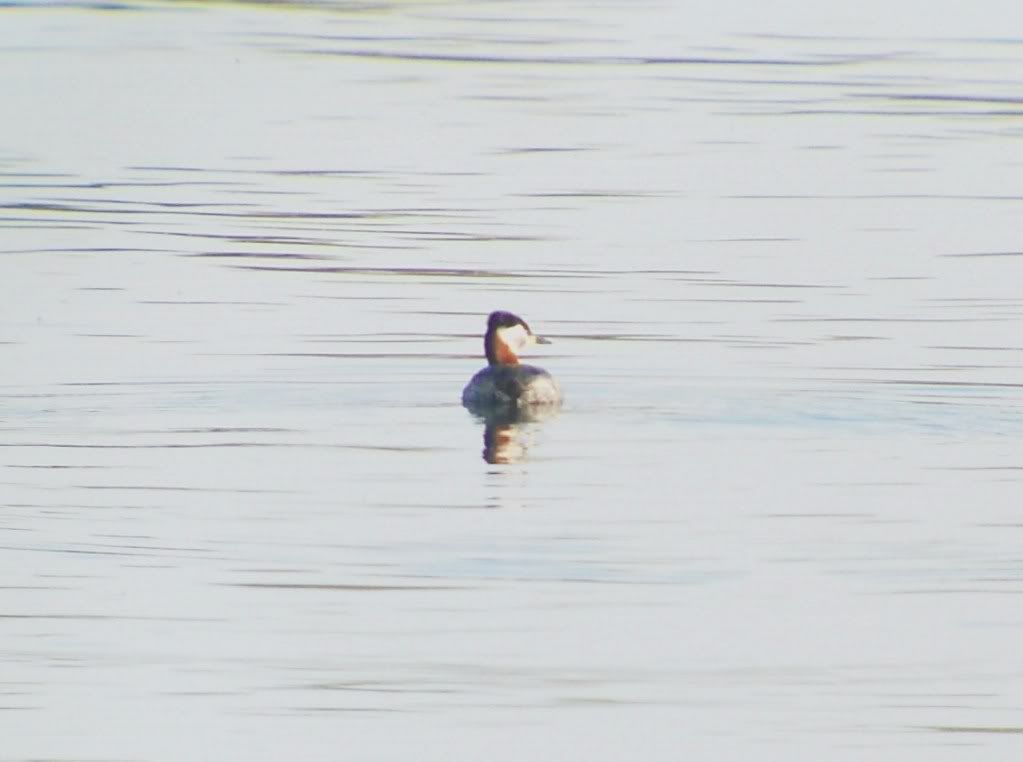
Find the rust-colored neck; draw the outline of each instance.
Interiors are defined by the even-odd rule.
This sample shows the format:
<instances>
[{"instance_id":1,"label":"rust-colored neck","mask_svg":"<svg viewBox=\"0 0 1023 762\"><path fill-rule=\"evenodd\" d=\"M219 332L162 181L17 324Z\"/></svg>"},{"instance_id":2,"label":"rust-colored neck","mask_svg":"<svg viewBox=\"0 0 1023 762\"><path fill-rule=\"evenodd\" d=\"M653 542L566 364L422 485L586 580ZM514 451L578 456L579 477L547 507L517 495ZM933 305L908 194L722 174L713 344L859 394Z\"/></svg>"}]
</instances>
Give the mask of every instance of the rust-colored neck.
<instances>
[{"instance_id":1,"label":"rust-colored neck","mask_svg":"<svg viewBox=\"0 0 1023 762\"><path fill-rule=\"evenodd\" d=\"M494 329L490 329L485 336L485 353L489 365L519 365L519 358L515 353L502 339L499 332Z\"/></svg>"}]
</instances>

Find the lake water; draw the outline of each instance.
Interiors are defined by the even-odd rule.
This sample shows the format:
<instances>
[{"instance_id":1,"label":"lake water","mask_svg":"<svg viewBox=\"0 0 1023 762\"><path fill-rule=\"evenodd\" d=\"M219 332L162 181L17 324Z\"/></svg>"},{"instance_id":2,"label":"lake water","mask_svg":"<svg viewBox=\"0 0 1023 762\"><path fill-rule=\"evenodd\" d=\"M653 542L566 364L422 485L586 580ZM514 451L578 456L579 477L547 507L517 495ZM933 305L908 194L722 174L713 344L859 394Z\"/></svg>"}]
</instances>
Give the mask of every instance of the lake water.
<instances>
[{"instance_id":1,"label":"lake water","mask_svg":"<svg viewBox=\"0 0 1023 762\"><path fill-rule=\"evenodd\" d=\"M545 2L5 3L0 8L0 693L0 760L901 760L1006 760L1023 754L1023 243L1023 3L718 4L549 0ZM528 358L558 376L567 400L559 416L498 432L500 456L483 459L485 426L460 407L460 388L481 365L485 314L512 309L555 342Z\"/></svg>"}]
</instances>

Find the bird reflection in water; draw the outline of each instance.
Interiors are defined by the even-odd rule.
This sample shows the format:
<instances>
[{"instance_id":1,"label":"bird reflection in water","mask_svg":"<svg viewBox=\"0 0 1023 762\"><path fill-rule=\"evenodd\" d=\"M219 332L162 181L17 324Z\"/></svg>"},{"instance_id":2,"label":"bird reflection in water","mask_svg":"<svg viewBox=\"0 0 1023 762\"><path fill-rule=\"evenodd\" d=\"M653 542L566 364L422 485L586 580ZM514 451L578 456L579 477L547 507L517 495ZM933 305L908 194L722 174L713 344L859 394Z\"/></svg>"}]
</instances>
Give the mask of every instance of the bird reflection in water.
<instances>
[{"instance_id":1,"label":"bird reflection in water","mask_svg":"<svg viewBox=\"0 0 1023 762\"><path fill-rule=\"evenodd\" d=\"M524 458L527 452L527 433L541 422L555 416L560 408L560 404L545 404L500 412L469 410L484 422L484 432L483 436L484 448L482 454L484 461L493 464L506 464L518 462Z\"/></svg>"}]
</instances>

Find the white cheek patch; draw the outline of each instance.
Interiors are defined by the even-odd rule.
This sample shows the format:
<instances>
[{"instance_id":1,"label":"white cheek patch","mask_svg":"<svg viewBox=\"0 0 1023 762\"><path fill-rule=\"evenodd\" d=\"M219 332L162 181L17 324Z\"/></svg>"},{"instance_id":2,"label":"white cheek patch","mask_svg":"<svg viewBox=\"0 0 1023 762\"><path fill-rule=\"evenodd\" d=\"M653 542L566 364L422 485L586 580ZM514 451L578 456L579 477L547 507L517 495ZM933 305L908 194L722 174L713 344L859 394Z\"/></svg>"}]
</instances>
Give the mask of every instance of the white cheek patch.
<instances>
[{"instance_id":1,"label":"white cheek patch","mask_svg":"<svg viewBox=\"0 0 1023 762\"><path fill-rule=\"evenodd\" d=\"M510 349L516 354L533 342L533 338L523 325L515 325L513 326L500 328L497 330L498 338Z\"/></svg>"}]
</instances>

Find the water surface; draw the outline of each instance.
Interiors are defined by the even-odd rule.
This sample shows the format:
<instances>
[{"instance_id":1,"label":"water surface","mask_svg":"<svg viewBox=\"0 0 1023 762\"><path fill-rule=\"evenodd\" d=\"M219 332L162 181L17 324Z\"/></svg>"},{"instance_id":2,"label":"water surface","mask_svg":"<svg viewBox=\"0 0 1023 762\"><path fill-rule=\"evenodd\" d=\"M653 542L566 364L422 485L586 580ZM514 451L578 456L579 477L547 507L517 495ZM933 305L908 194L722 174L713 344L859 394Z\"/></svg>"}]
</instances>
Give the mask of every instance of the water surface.
<instances>
[{"instance_id":1,"label":"water surface","mask_svg":"<svg viewBox=\"0 0 1023 762\"><path fill-rule=\"evenodd\" d=\"M969 760L1012 758L1023 734L1019 544L1023 382L1021 41L1006 34L1023 13L1004 3L773 8L571 3L7 4L0 8L0 88L6 115L0 137L0 614L2 759L441 759L628 758ZM484 317L492 308L513 309L555 342L529 358L557 375L568 399L559 416L512 430L506 464L484 461L484 427L458 405L461 386L481 366Z\"/></svg>"}]
</instances>

